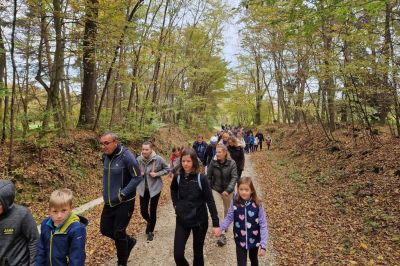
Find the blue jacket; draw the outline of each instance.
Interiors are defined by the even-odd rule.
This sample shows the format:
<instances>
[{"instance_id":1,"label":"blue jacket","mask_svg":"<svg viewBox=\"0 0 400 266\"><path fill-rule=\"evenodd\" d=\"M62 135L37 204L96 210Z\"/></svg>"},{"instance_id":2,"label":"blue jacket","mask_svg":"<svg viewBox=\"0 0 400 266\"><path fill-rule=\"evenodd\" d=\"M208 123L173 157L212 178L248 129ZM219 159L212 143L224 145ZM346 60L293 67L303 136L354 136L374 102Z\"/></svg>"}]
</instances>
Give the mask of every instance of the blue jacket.
<instances>
[{"instance_id":1,"label":"blue jacket","mask_svg":"<svg viewBox=\"0 0 400 266\"><path fill-rule=\"evenodd\" d=\"M136 194L136 187L140 184L143 179L139 166L133 154L126 148L120 145L118 145L115 151L111 156L103 155L103 197L105 204L114 207L122 202L134 199ZM121 202L118 196L121 192L124 196Z\"/></svg>"},{"instance_id":2,"label":"blue jacket","mask_svg":"<svg viewBox=\"0 0 400 266\"><path fill-rule=\"evenodd\" d=\"M208 144L204 141L200 143L199 143L196 141L195 141L192 146L193 148L196 152L198 158L203 162L204 160L206 150L208 146Z\"/></svg>"},{"instance_id":3,"label":"blue jacket","mask_svg":"<svg viewBox=\"0 0 400 266\"><path fill-rule=\"evenodd\" d=\"M37 251L36 266L60 266L67 265L72 266L85 265L85 260L86 256L85 252L86 232L86 226L89 222L86 218L79 216L72 212L64 223L58 227L55 227L50 217L48 217L41 223L41 233Z\"/></svg>"}]
</instances>

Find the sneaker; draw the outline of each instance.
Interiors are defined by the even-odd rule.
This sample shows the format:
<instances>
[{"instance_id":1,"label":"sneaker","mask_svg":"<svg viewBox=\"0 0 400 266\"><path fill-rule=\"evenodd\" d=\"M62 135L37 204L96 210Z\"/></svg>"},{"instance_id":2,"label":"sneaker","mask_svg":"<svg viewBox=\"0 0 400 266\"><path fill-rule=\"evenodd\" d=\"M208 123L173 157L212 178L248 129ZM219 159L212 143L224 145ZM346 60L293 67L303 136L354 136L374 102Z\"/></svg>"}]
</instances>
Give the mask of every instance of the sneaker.
<instances>
[{"instance_id":1,"label":"sneaker","mask_svg":"<svg viewBox=\"0 0 400 266\"><path fill-rule=\"evenodd\" d=\"M147 241L153 241L154 237L154 233L153 232L149 232L147 235Z\"/></svg>"},{"instance_id":2,"label":"sneaker","mask_svg":"<svg viewBox=\"0 0 400 266\"><path fill-rule=\"evenodd\" d=\"M226 237L223 233L223 235L221 235L217 242L218 246L222 247L222 246L226 245Z\"/></svg>"}]
</instances>

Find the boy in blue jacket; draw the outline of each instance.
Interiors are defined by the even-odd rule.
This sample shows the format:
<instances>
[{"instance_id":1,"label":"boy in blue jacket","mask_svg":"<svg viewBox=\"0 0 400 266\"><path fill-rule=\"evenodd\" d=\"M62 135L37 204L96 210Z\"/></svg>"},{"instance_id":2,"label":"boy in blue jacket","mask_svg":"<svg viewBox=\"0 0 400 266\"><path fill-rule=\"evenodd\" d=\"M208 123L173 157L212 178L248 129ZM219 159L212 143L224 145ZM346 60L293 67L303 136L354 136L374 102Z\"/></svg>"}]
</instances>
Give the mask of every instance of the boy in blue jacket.
<instances>
[{"instance_id":1,"label":"boy in blue jacket","mask_svg":"<svg viewBox=\"0 0 400 266\"><path fill-rule=\"evenodd\" d=\"M72 212L72 205L73 195L71 190L67 189L60 189L53 192L50 197L49 206L49 217L45 218L41 224L41 234L37 252L36 263L37 266L46 265L55 265L60 266L65 265L76 266L85 265L85 260L86 256L85 252L86 232L86 227L88 223L87 219Z\"/></svg>"}]
</instances>

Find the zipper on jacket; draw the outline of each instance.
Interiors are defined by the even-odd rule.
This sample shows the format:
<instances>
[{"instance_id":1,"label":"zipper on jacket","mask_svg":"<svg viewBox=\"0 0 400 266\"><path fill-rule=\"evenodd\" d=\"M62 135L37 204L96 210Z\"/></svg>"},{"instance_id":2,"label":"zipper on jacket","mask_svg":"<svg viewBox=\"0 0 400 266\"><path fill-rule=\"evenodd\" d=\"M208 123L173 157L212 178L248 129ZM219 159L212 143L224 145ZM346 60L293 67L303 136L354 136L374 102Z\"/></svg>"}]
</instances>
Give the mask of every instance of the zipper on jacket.
<instances>
[{"instance_id":1,"label":"zipper on jacket","mask_svg":"<svg viewBox=\"0 0 400 266\"><path fill-rule=\"evenodd\" d=\"M53 232L51 232L50 239L50 247L49 258L50 266L52 266L52 248L53 234L54 236Z\"/></svg>"},{"instance_id":2,"label":"zipper on jacket","mask_svg":"<svg viewBox=\"0 0 400 266\"><path fill-rule=\"evenodd\" d=\"M108 170L108 199L110 207L112 207L110 195L110 179L111 165L113 158L109 161Z\"/></svg>"},{"instance_id":3,"label":"zipper on jacket","mask_svg":"<svg viewBox=\"0 0 400 266\"><path fill-rule=\"evenodd\" d=\"M248 240L247 225L247 212L246 205L244 206L245 208L244 207L245 213L245 225L246 239L246 249L248 249Z\"/></svg>"}]
</instances>

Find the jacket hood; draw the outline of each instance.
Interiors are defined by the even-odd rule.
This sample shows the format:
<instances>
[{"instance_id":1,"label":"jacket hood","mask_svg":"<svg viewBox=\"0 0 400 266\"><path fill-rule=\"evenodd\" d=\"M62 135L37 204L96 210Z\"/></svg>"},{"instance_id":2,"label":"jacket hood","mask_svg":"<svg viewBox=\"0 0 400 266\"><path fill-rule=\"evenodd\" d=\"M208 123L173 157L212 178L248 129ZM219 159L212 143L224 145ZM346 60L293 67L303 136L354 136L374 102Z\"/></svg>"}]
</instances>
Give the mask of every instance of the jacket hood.
<instances>
[{"instance_id":1,"label":"jacket hood","mask_svg":"<svg viewBox=\"0 0 400 266\"><path fill-rule=\"evenodd\" d=\"M3 207L4 213L6 213L12 206L14 202L15 196L15 187L12 181L8 180L0 179L0 202Z\"/></svg>"},{"instance_id":2,"label":"jacket hood","mask_svg":"<svg viewBox=\"0 0 400 266\"><path fill-rule=\"evenodd\" d=\"M57 233L59 233L64 234L72 223L79 222L85 226L89 225L88 224L88 220L85 217L78 215L73 212L72 211L69 217L68 217L58 230ZM54 228L54 226L50 218L48 219L47 225L53 228Z\"/></svg>"}]
</instances>

